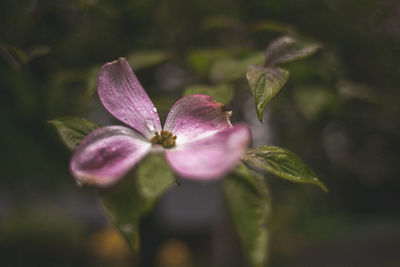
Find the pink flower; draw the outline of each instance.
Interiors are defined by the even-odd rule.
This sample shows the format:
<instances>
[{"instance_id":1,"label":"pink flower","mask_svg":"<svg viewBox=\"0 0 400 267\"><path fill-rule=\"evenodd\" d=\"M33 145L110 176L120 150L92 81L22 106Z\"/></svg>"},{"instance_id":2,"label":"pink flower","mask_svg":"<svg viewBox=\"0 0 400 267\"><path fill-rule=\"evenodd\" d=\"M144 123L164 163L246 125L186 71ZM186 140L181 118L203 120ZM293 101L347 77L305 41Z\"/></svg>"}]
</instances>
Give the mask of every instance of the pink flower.
<instances>
[{"instance_id":1,"label":"pink flower","mask_svg":"<svg viewBox=\"0 0 400 267\"><path fill-rule=\"evenodd\" d=\"M229 171L237 164L248 145L250 138L250 133L248 127L244 125L231 125L229 119L231 112L225 110L224 105L216 102L212 97L204 95L192 95L181 98L172 107L168 115L163 129L156 109L130 67L126 59L121 59L105 64L100 71L98 81L98 93L101 101L107 110L117 118L134 129L121 126L108 126L97 129L83 139L73 155L70 164L70 169L78 184L90 184L100 186L107 186L116 182L122 177L149 152L163 152L171 168L180 176L191 179L208 180L219 178Z\"/></svg>"}]
</instances>

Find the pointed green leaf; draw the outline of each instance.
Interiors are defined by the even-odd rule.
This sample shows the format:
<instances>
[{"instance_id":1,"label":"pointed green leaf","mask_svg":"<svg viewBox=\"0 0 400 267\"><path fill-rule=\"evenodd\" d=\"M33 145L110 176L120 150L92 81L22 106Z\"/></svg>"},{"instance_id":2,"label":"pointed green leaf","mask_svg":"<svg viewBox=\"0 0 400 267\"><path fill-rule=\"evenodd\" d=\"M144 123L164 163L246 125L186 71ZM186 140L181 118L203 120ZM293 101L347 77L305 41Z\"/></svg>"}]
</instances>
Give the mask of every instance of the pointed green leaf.
<instances>
[{"instance_id":1,"label":"pointed green leaf","mask_svg":"<svg viewBox=\"0 0 400 267\"><path fill-rule=\"evenodd\" d=\"M281 178L300 183L307 183L316 185L326 192L328 192L327 187L322 183L311 169L294 153L286 149L274 146L265 145L257 148L249 149L246 153L243 159L247 165L256 170L269 172Z\"/></svg>"},{"instance_id":2,"label":"pointed green leaf","mask_svg":"<svg viewBox=\"0 0 400 267\"><path fill-rule=\"evenodd\" d=\"M100 127L97 123L88 120L83 118L77 117L62 117L49 121L57 130L59 135L64 143L68 148L72 150L76 148L84 137L92 131Z\"/></svg>"},{"instance_id":3,"label":"pointed green leaf","mask_svg":"<svg viewBox=\"0 0 400 267\"><path fill-rule=\"evenodd\" d=\"M228 104L230 101L232 97L232 88L230 85L226 84L221 84L221 85L213 87L205 85L195 85L187 87L185 91L184 90L184 95L201 94L212 96L216 101L224 104Z\"/></svg>"},{"instance_id":4,"label":"pointed green leaf","mask_svg":"<svg viewBox=\"0 0 400 267\"><path fill-rule=\"evenodd\" d=\"M273 67L277 64L291 61L307 57L317 51L321 46L318 42L305 40L299 38L295 38L290 36L284 36L279 38L274 41L268 46L265 55L264 67Z\"/></svg>"},{"instance_id":5,"label":"pointed green leaf","mask_svg":"<svg viewBox=\"0 0 400 267\"><path fill-rule=\"evenodd\" d=\"M263 116L263 112L268 102L276 95L286 82L289 76L289 72L287 70L279 68L264 68L257 65L249 65L246 76L250 88L255 98L256 108L258 117L261 123Z\"/></svg>"},{"instance_id":6,"label":"pointed green leaf","mask_svg":"<svg viewBox=\"0 0 400 267\"><path fill-rule=\"evenodd\" d=\"M266 265L268 259L269 235L268 226L271 209L271 200L267 184L262 176L250 170L245 165L240 165L231 176L223 181L223 185L226 199L231 213L236 230L239 236L246 256L253 267L262 267Z\"/></svg>"},{"instance_id":7,"label":"pointed green leaf","mask_svg":"<svg viewBox=\"0 0 400 267\"><path fill-rule=\"evenodd\" d=\"M142 216L151 210L158 198L170 187L175 183L175 177L165 160L164 156L160 154L150 154L145 159L140 162L138 167L124 178L121 182L112 187L98 190L101 201L106 212L111 219L126 239L131 247L137 251L140 249L140 243L139 226Z\"/></svg>"}]
</instances>

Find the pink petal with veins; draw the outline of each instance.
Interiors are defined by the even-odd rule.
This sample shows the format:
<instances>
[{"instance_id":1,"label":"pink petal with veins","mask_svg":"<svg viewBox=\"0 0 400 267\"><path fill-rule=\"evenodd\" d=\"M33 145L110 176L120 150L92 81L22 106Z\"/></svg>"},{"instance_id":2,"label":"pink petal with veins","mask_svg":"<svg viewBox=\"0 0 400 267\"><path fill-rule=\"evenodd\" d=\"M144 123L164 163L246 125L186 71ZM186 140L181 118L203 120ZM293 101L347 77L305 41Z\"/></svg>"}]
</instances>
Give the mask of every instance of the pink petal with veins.
<instances>
[{"instance_id":1,"label":"pink petal with veins","mask_svg":"<svg viewBox=\"0 0 400 267\"><path fill-rule=\"evenodd\" d=\"M231 111L227 111L224 105L215 101L211 96L203 95L190 95L182 98L173 105L167 117L165 124L164 129L171 132L178 137L176 142L179 144L189 141L202 135L208 135L216 131L227 128L231 126L229 118L231 114Z\"/></svg>"},{"instance_id":2,"label":"pink petal with veins","mask_svg":"<svg viewBox=\"0 0 400 267\"><path fill-rule=\"evenodd\" d=\"M99 73L98 84L98 93L101 101L107 110L117 118L137 130L149 139L153 136L155 131L160 131L161 127L160 120L156 109L149 97L143 88L129 65L127 60L121 57L120 59L106 64L102 67Z\"/></svg>"},{"instance_id":3,"label":"pink petal with veins","mask_svg":"<svg viewBox=\"0 0 400 267\"><path fill-rule=\"evenodd\" d=\"M231 170L238 162L248 146L250 139L250 132L247 126L243 125L236 125L217 132L212 135L204 137L200 137L194 140L185 143L173 150L166 150L166 157L171 167L181 176L188 178L200 180L210 180L218 178Z\"/></svg>"},{"instance_id":4,"label":"pink petal with veins","mask_svg":"<svg viewBox=\"0 0 400 267\"><path fill-rule=\"evenodd\" d=\"M84 138L81 143L75 151L71 159L70 166L71 171L78 184L88 184L100 186L107 186L115 183L121 178L139 161L148 153L151 148L151 143L146 140L142 135L128 128L121 126L107 126L94 131Z\"/></svg>"}]
</instances>

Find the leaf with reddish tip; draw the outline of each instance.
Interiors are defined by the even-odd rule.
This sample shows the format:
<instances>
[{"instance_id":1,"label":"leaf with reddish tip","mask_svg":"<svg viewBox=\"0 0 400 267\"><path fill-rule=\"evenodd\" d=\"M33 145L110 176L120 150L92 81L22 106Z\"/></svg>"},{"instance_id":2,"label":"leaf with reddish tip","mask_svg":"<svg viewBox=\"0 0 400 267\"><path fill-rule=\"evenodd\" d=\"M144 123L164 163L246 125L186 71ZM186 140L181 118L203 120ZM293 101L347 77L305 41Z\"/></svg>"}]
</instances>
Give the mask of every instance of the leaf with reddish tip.
<instances>
[{"instance_id":1,"label":"leaf with reddish tip","mask_svg":"<svg viewBox=\"0 0 400 267\"><path fill-rule=\"evenodd\" d=\"M321 46L318 42L301 39L286 35L277 39L270 43L266 51L265 56L264 67L273 67L277 64L291 61L307 57L311 55L317 51Z\"/></svg>"}]
</instances>

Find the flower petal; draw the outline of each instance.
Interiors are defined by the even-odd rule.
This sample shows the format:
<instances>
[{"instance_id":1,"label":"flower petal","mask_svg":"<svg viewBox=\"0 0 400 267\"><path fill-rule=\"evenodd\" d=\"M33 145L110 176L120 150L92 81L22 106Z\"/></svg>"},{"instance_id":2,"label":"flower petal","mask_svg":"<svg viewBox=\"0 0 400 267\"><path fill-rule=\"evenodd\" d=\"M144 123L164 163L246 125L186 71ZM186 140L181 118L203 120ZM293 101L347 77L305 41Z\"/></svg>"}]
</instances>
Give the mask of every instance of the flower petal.
<instances>
[{"instance_id":1,"label":"flower petal","mask_svg":"<svg viewBox=\"0 0 400 267\"><path fill-rule=\"evenodd\" d=\"M177 136L177 144L183 143L194 139L203 135L209 135L214 132L231 126L229 118L231 114L231 111L227 111L224 104L216 102L211 96L203 95L190 95L182 98L173 105L167 117L165 124L164 129L171 132Z\"/></svg>"},{"instance_id":2,"label":"flower petal","mask_svg":"<svg viewBox=\"0 0 400 267\"><path fill-rule=\"evenodd\" d=\"M250 132L247 126L243 125L235 125L235 126L219 131L213 135L197 139L186 143L174 150L166 150L166 156L168 161L172 168L181 176L188 178L203 180L210 180L220 177L234 167L244 153L250 141Z\"/></svg>"},{"instance_id":3,"label":"flower petal","mask_svg":"<svg viewBox=\"0 0 400 267\"><path fill-rule=\"evenodd\" d=\"M121 121L131 126L149 139L153 136L155 131L160 131L161 127L160 120L156 109L149 97L143 88L129 65L127 60L121 57L120 59L106 64L102 67L99 73L98 84L98 93L101 101L108 111Z\"/></svg>"},{"instance_id":4,"label":"flower petal","mask_svg":"<svg viewBox=\"0 0 400 267\"><path fill-rule=\"evenodd\" d=\"M151 143L138 133L128 128L121 126L107 126L94 131L84 138L72 156L70 164L70 169L78 184L90 184L100 186L105 186L113 184L126 174L138 161L146 155L151 148Z\"/></svg>"}]
</instances>

